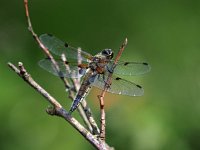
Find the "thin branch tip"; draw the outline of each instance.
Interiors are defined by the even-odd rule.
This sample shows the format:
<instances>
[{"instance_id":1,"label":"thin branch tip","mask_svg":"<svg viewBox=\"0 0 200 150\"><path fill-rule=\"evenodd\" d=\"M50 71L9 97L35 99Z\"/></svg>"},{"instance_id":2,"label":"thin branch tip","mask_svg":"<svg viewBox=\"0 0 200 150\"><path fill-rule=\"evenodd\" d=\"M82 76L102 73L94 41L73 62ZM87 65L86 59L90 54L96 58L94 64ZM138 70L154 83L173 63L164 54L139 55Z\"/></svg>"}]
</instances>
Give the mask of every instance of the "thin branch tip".
<instances>
[{"instance_id":1,"label":"thin branch tip","mask_svg":"<svg viewBox=\"0 0 200 150\"><path fill-rule=\"evenodd\" d=\"M18 62L18 66L23 66L23 63L22 62Z\"/></svg>"},{"instance_id":2,"label":"thin branch tip","mask_svg":"<svg viewBox=\"0 0 200 150\"><path fill-rule=\"evenodd\" d=\"M7 65L10 66L13 64L10 62L8 62Z\"/></svg>"},{"instance_id":3,"label":"thin branch tip","mask_svg":"<svg viewBox=\"0 0 200 150\"><path fill-rule=\"evenodd\" d=\"M10 62L8 62L8 66L14 71L18 74L20 73L18 72L20 72L18 68Z\"/></svg>"},{"instance_id":4,"label":"thin branch tip","mask_svg":"<svg viewBox=\"0 0 200 150\"><path fill-rule=\"evenodd\" d=\"M126 37L125 39L125 45L129 44L128 43L128 39Z\"/></svg>"},{"instance_id":5,"label":"thin branch tip","mask_svg":"<svg viewBox=\"0 0 200 150\"><path fill-rule=\"evenodd\" d=\"M128 44L128 39L126 37L122 45L122 49L123 48Z\"/></svg>"}]
</instances>

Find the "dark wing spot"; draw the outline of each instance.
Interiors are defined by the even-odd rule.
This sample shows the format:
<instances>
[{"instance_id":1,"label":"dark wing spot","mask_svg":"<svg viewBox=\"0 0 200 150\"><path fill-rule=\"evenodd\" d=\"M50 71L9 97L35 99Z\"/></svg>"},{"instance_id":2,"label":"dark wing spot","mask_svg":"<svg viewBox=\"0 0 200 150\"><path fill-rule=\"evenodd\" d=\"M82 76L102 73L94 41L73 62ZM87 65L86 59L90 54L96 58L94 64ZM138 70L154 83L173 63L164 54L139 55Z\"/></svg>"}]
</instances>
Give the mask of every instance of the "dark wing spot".
<instances>
[{"instance_id":1,"label":"dark wing spot","mask_svg":"<svg viewBox=\"0 0 200 150\"><path fill-rule=\"evenodd\" d=\"M67 47L68 47L68 44L66 42L64 46Z\"/></svg>"},{"instance_id":2,"label":"dark wing spot","mask_svg":"<svg viewBox=\"0 0 200 150\"><path fill-rule=\"evenodd\" d=\"M129 62L125 62L124 64L125 66L129 64Z\"/></svg>"},{"instance_id":3,"label":"dark wing spot","mask_svg":"<svg viewBox=\"0 0 200 150\"><path fill-rule=\"evenodd\" d=\"M118 77L114 79L119 80L122 78Z\"/></svg>"},{"instance_id":4,"label":"dark wing spot","mask_svg":"<svg viewBox=\"0 0 200 150\"><path fill-rule=\"evenodd\" d=\"M142 64L147 65L149 64L144 62L144 63Z\"/></svg>"},{"instance_id":5,"label":"dark wing spot","mask_svg":"<svg viewBox=\"0 0 200 150\"><path fill-rule=\"evenodd\" d=\"M48 33L47 35L51 37L54 36L52 34Z\"/></svg>"},{"instance_id":6,"label":"dark wing spot","mask_svg":"<svg viewBox=\"0 0 200 150\"><path fill-rule=\"evenodd\" d=\"M143 88L139 85L135 85L139 88Z\"/></svg>"}]
</instances>

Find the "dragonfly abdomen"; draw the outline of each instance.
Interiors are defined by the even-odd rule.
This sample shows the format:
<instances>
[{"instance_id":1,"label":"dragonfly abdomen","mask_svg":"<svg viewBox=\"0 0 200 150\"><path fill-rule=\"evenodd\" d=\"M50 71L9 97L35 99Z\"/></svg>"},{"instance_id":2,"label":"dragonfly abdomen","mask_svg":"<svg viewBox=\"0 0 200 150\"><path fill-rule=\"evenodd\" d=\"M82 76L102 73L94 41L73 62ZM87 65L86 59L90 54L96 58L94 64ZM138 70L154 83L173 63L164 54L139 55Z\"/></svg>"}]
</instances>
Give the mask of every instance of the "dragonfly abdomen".
<instances>
[{"instance_id":1,"label":"dragonfly abdomen","mask_svg":"<svg viewBox=\"0 0 200 150\"><path fill-rule=\"evenodd\" d=\"M80 94L78 91L78 94L77 94L75 99L74 100L72 104L69 112L71 113L78 107L82 100L86 97L89 92L91 88L89 85L83 92L82 90Z\"/></svg>"},{"instance_id":2,"label":"dragonfly abdomen","mask_svg":"<svg viewBox=\"0 0 200 150\"><path fill-rule=\"evenodd\" d=\"M86 97L89 92L91 88L91 84L93 83L96 76L96 74L91 70L89 70L86 74L81 85L79 90L76 96L76 97L73 102L70 109L70 113L71 113L78 107L82 100Z\"/></svg>"}]
</instances>

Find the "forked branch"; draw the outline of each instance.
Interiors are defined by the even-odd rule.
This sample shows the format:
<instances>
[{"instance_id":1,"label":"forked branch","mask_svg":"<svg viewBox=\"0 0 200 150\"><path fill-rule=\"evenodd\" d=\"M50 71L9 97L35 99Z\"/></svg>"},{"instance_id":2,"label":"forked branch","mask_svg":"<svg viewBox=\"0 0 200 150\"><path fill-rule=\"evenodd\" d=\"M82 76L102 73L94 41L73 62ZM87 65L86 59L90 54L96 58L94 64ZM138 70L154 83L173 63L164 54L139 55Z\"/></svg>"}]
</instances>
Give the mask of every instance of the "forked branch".
<instances>
[{"instance_id":1,"label":"forked branch","mask_svg":"<svg viewBox=\"0 0 200 150\"><path fill-rule=\"evenodd\" d=\"M87 104L85 100L83 100L81 107L78 107L79 115L83 118L84 122L89 130L85 128L63 108L59 102L48 93L39 85L33 80L24 67L22 63L19 63L18 68L13 65L14 64L9 63L10 68L12 69L22 78L30 85L42 95L44 96L46 100L53 105L53 108L51 108L47 109L47 113L51 115L55 115L59 116L63 118L67 121L77 130L93 145L98 149L113 149L108 146L105 142L105 128L106 122L105 118L104 101L105 93L108 89L111 84L111 82L112 72L109 73L105 86L101 93L98 97L100 102L100 110L101 116L100 121L101 127L100 131L95 120L94 119L89 107L88 108ZM28 24L28 28L31 33L38 44L54 66L54 67L59 74L62 73L60 70L59 66L52 55L51 54L48 48L44 46L40 39L34 31L32 25L31 20L29 14L28 4L28 0L24 0L24 2L26 14ZM63 82L65 86L66 89L68 89L71 100L74 100L75 96L75 91L76 93L80 86L80 80L74 79L67 79L62 76L60 76L60 78ZM124 42L121 46L112 66L113 71L124 49L127 44L127 40L126 38ZM82 57L77 55L77 58L81 58ZM99 137L99 133L100 135L100 140ZM78 61L82 60L78 59ZM68 66L66 66L69 70ZM73 83L72 85L69 83Z\"/></svg>"},{"instance_id":2,"label":"forked branch","mask_svg":"<svg viewBox=\"0 0 200 150\"><path fill-rule=\"evenodd\" d=\"M47 113L51 115L55 115L63 118L74 127L77 131L81 133L81 135L85 137L96 149L103 150L110 150L114 148L108 146L105 142L99 139L94 135L92 134L85 128L74 118L70 115L68 113L57 100L53 97L45 90L35 81L34 80L26 70L22 63L19 63L17 67L11 63L8 63L9 67L14 71L26 82L38 92L51 104L52 104L53 108L49 108L47 109Z\"/></svg>"}]
</instances>

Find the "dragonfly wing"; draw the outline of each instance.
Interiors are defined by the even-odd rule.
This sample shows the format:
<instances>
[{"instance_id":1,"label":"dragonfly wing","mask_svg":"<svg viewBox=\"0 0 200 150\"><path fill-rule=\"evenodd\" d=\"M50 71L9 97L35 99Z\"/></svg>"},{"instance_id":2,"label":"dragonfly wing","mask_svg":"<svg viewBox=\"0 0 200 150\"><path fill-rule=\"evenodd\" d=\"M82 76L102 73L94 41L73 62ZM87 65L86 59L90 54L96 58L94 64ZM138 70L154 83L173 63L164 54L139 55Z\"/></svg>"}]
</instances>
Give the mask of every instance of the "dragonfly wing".
<instances>
[{"instance_id":1,"label":"dragonfly wing","mask_svg":"<svg viewBox=\"0 0 200 150\"><path fill-rule=\"evenodd\" d=\"M39 66L45 70L57 76L72 78L79 78L83 76L85 74L86 70L85 68L81 68L76 64L70 64L70 63L66 65L62 60L56 60L57 65L59 69L59 72L58 70L55 66L50 60L51 59L45 58L47 59L43 59L38 62Z\"/></svg>"},{"instance_id":2,"label":"dragonfly wing","mask_svg":"<svg viewBox=\"0 0 200 150\"><path fill-rule=\"evenodd\" d=\"M134 83L118 77L114 76L112 76L112 83L108 89L107 88L107 92L108 92L112 93L117 94L132 96L139 96L143 95L144 91L142 87L141 86ZM107 80L107 75L106 77L102 75L98 75L96 78L94 83L92 83L92 85L98 88L103 89L104 89L105 83Z\"/></svg>"},{"instance_id":3,"label":"dragonfly wing","mask_svg":"<svg viewBox=\"0 0 200 150\"><path fill-rule=\"evenodd\" d=\"M67 58L71 58L76 59L80 56L83 61L87 61L91 59L92 57L92 55L84 51L78 51L78 49L70 46L66 43L62 41L56 37L50 34L42 34L39 38L43 45L50 51L56 55L61 56L63 53L66 57ZM79 56L77 55L80 54Z\"/></svg>"},{"instance_id":4,"label":"dragonfly wing","mask_svg":"<svg viewBox=\"0 0 200 150\"><path fill-rule=\"evenodd\" d=\"M132 62L119 61L114 69L114 74L125 75L139 75L144 74L150 71L151 68L149 64L148 63ZM112 60L108 65L108 68L111 68L113 64Z\"/></svg>"}]
</instances>

